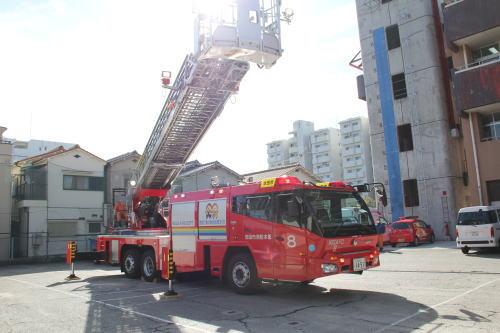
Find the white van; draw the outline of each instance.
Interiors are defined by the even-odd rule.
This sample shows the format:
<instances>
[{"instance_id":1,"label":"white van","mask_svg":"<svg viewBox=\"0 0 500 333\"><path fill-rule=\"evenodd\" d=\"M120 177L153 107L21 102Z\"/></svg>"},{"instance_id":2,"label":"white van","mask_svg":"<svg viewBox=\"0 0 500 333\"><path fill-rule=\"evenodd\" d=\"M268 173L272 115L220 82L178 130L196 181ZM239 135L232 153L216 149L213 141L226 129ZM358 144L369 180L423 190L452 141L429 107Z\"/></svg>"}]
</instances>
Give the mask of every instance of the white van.
<instances>
[{"instance_id":1,"label":"white van","mask_svg":"<svg viewBox=\"0 0 500 333\"><path fill-rule=\"evenodd\" d=\"M486 248L499 247L500 241L500 206L474 206L472 207L466 207L459 210L457 225L456 230L457 236L456 240L458 249L459 247L465 255L473 248Z\"/></svg>"}]
</instances>

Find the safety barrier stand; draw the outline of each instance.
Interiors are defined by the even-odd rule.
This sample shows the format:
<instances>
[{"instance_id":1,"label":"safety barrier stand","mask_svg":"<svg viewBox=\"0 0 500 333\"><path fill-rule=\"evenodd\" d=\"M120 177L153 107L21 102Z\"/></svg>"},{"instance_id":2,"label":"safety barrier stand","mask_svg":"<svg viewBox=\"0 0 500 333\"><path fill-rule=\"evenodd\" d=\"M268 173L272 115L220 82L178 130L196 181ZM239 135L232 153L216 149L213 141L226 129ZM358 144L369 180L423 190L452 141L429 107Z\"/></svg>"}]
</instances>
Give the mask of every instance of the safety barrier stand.
<instances>
[{"instance_id":1,"label":"safety barrier stand","mask_svg":"<svg viewBox=\"0 0 500 333\"><path fill-rule=\"evenodd\" d=\"M178 293L174 291L173 285L174 269L175 265L173 259L173 252L172 248L169 248L167 252L165 248L164 248L162 253L163 263L163 271L167 277L168 281L168 290L162 294L165 297L177 296L179 294Z\"/></svg>"},{"instance_id":2,"label":"safety barrier stand","mask_svg":"<svg viewBox=\"0 0 500 333\"><path fill-rule=\"evenodd\" d=\"M81 279L77 276L75 274L74 260L76 256L77 249L77 245L76 241L69 241L67 242L66 255L66 263L71 265L71 274L67 277L64 279L69 281L72 280L79 280Z\"/></svg>"}]
</instances>

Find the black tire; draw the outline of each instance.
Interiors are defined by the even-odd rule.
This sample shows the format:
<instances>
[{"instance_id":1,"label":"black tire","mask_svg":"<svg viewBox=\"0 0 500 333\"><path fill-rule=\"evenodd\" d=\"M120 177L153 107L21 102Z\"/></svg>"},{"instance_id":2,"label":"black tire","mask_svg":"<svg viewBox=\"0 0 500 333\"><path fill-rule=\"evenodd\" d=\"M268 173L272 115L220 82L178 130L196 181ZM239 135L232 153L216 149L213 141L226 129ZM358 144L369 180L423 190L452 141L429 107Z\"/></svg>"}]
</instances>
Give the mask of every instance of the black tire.
<instances>
[{"instance_id":1,"label":"black tire","mask_svg":"<svg viewBox=\"0 0 500 333\"><path fill-rule=\"evenodd\" d=\"M396 247L396 243L391 243L391 245L393 248Z\"/></svg>"},{"instance_id":2,"label":"black tire","mask_svg":"<svg viewBox=\"0 0 500 333\"><path fill-rule=\"evenodd\" d=\"M420 241L416 235L414 241L410 243L411 245L415 247L419 245L420 243Z\"/></svg>"},{"instance_id":3,"label":"black tire","mask_svg":"<svg viewBox=\"0 0 500 333\"><path fill-rule=\"evenodd\" d=\"M305 281L301 281L299 284L299 285L304 287L309 285L309 284L313 282L313 280L307 280Z\"/></svg>"},{"instance_id":4,"label":"black tire","mask_svg":"<svg viewBox=\"0 0 500 333\"><path fill-rule=\"evenodd\" d=\"M132 279L138 278L140 275L140 258L139 251L136 249L130 249L126 250L123 257L122 268L124 272L126 277Z\"/></svg>"},{"instance_id":5,"label":"black tire","mask_svg":"<svg viewBox=\"0 0 500 333\"><path fill-rule=\"evenodd\" d=\"M142 254L140 263L141 273L141 274L145 281L149 282L153 282L157 277L158 276L158 272L156 266L156 261L155 254L154 250L149 249L151 250L147 250Z\"/></svg>"},{"instance_id":6,"label":"black tire","mask_svg":"<svg viewBox=\"0 0 500 333\"><path fill-rule=\"evenodd\" d=\"M463 254L468 254L469 252L469 248L467 247L462 247L461 250Z\"/></svg>"},{"instance_id":7,"label":"black tire","mask_svg":"<svg viewBox=\"0 0 500 333\"><path fill-rule=\"evenodd\" d=\"M255 293L258 289L260 285L260 281L257 277L257 270L253 258L249 254L243 253L237 253L229 259L226 272L227 280L231 286L237 293L246 295Z\"/></svg>"},{"instance_id":8,"label":"black tire","mask_svg":"<svg viewBox=\"0 0 500 333\"><path fill-rule=\"evenodd\" d=\"M430 242L431 244L435 242L435 236L436 235L432 234L430 240Z\"/></svg>"}]
</instances>

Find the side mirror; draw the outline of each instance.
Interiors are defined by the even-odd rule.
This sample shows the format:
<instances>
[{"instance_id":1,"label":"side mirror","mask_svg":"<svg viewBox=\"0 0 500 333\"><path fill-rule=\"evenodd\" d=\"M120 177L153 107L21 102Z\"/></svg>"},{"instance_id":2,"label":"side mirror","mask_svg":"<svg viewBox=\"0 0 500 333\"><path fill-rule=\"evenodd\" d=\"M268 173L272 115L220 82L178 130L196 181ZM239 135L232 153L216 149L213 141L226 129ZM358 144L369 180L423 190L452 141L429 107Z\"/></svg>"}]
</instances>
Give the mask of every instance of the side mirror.
<instances>
[{"instance_id":1,"label":"side mirror","mask_svg":"<svg viewBox=\"0 0 500 333\"><path fill-rule=\"evenodd\" d=\"M356 185L355 187L358 192L369 192L369 189L367 184L363 184L361 185Z\"/></svg>"},{"instance_id":2,"label":"side mirror","mask_svg":"<svg viewBox=\"0 0 500 333\"><path fill-rule=\"evenodd\" d=\"M385 189L386 188L382 188L377 190L377 193L380 197L380 201L381 201L383 206L386 207L388 203L387 200L387 195Z\"/></svg>"},{"instance_id":3,"label":"side mirror","mask_svg":"<svg viewBox=\"0 0 500 333\"><path fill-rule=\"evenodd\" d=\"M294 199L290 199L292 200L287 201L288 214L290 218L294 219L298 219L300 213L299 206L298 202Z\"/></svg>"}]
</instances>

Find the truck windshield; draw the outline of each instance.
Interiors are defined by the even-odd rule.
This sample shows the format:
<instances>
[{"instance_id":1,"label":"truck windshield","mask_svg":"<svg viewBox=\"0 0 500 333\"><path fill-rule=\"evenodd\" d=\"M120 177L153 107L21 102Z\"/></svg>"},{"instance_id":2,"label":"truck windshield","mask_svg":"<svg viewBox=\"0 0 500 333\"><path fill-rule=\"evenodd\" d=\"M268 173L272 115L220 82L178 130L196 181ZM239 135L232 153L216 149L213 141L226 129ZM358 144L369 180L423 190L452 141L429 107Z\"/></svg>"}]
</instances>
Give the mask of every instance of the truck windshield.
<instances>
[{"instance_id":1,"label":"truck windshield","mask_svg":"<svg viewBox=\"0 0 500 333\"><path fill-rule=\"evenodd\" d=\"M458 225L478 225L498 223L496 211L493 210L491 211L464 212L458 214Z\"/></svg>"},{"instance_id":2,"label":"truck windshield","mask_svg":"<svg viewBox=\"0 0 500 333\"><path fill-rule=\"evenodd\" d=\"M360 196L356 193L328 191L329 190L305 190L304 195L305 203L311 212L310 216L308 217L308 228L324 237L334 237L373 234L377 233L375 227L370 211ZM317 228L313 228L309 227L310 223L314 223Z\"/></svg>"}]
</instances>

